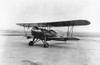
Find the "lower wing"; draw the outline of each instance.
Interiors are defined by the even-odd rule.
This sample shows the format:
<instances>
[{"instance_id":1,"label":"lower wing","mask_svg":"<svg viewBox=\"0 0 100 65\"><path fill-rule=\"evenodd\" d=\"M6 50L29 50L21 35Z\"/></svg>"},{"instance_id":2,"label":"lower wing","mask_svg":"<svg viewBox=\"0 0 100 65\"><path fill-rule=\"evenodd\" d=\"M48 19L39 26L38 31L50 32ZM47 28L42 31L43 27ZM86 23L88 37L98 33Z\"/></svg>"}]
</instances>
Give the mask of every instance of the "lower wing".
<instances>
[{"instance_id":1,"label":"lower wing","mask_svg":"<svg viewBox=\"0 0 100 65\"><path fill-rule=\"evenodd\" d=\"M79 38L75 38L71 37L72 38L60 37L48 37L47 39L48 41L51 40L63 41L72 40L81 40Z\"/></svg>"}]
</instances>

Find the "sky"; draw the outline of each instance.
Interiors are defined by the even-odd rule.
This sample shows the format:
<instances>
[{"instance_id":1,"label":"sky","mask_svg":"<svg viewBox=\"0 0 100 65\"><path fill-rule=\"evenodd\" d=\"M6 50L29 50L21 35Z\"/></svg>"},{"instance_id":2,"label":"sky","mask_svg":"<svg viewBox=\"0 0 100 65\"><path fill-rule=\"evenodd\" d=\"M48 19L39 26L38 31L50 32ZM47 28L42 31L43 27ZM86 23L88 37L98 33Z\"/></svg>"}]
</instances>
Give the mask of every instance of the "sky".
<instances>
[{"instance_id":1,"label":"sky","mask_svg":"<svg viewBox=\"0 0 100 65\"><path fill-rule=\"evenodd\" d=\"M19 26L16 25L16 23L28 23L41 22L60 21L75 20L79 19L83 19L87 20L91 22L91 24L87 26L81 26L73 28L75 29L75 31L95 32L100 32L99 27L100 29L99 21L100 21L99 17L100 17L99 13L100 15L100 7L99 0L0 0L0 31L1 29L6 30L22 30L23 28ZM65 30L65 28L64 28L60 28L58 29Z\"/></svg>"}]
</instances>

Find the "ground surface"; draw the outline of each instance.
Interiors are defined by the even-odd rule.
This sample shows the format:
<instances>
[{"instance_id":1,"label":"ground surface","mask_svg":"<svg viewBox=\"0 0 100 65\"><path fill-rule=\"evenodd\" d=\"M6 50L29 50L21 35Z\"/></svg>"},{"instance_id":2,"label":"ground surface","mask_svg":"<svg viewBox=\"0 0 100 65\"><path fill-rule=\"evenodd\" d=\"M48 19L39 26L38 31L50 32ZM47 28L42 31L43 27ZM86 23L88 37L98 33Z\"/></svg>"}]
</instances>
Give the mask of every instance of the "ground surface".
<instances>
[{"instance_id":1,"label":"ground surface","mask_svg":"<svg viewBox=\"0 0 100 65\"><path fill-rule=\"evenodd\" d=\"M98 37L92 37L94 38L90 37L91 38L87 37L82 37L80 41L67 41L66 45L64 42L58 42L52 41L48 43L50 43L50 47L48 48L44 48L42 44L42 42L39 42L34 45L36 46L32 46L30 47L26 44L30 41L28 39L27 41L24 37L18 36L0 36L0 61L0 65L100 65L100 38Z\"/></svg>"}]
</instances>

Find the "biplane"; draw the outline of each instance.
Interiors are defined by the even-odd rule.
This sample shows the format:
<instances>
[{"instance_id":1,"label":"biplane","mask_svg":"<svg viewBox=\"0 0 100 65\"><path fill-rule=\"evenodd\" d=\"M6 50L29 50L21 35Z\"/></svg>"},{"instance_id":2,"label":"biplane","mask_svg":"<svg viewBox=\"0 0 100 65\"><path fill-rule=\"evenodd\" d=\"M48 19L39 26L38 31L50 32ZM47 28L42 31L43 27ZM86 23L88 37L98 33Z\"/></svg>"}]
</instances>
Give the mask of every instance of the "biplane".
<instances>
[{"instance_id":1,"label":"biplane","mask_svg":"<svg viewBox=\"0 0 100 65\"><path fill-rule=\"evenodd\" d=\"M17 25L19 25L23 27L24 27L26 35L25 33L25 37L28 39L31 39L32 37L32 41L29 42L29 46L33 46L34 44L35 43L41 40L43 43L45 48L49 47L49 43L46 42L49 41L54 40L58 41L62 41L66 42L68 40L80 40L77 38L73 37L73 27L75 26L88 25L91 23L89 21L85 20L72 20L68 21L62 21L50 22L36 23L17 23ZM51 29L53 27L65 27L66 25L67 28L66 37L62 36L58 36L56 31ZM30 34L27 32L28 30L31 32ZM27 31L26 30L27 28Z\"/></svg>"}]
</instances>

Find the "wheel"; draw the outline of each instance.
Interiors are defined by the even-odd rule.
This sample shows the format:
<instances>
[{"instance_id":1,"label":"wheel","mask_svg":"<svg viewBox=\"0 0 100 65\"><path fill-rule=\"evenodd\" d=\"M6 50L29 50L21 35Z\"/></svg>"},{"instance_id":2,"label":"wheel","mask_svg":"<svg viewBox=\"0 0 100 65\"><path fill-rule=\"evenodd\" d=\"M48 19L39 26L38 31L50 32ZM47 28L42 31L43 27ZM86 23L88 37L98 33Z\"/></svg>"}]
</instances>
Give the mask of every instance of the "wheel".
<instances>
[{"instance_id":1,"label":"wheel","mask_svg":"<svg viewBox=\"0 0 100 65\"><path fill-rule=\"evenodd\" d=\"M47 43L43 45L45 46L43 47L48 48L49 46L49 44Z\"/></svg>"},{"instance_id":2,"label":"wheel","mask_svg":"<svg viewBox=\"0 0 100 65\"><path fill-rule=\"evenodd\" d=\"M30 41L29 44L29 46L33 46L34 42L32 41Z\"/></svg>"}]
</instances>

